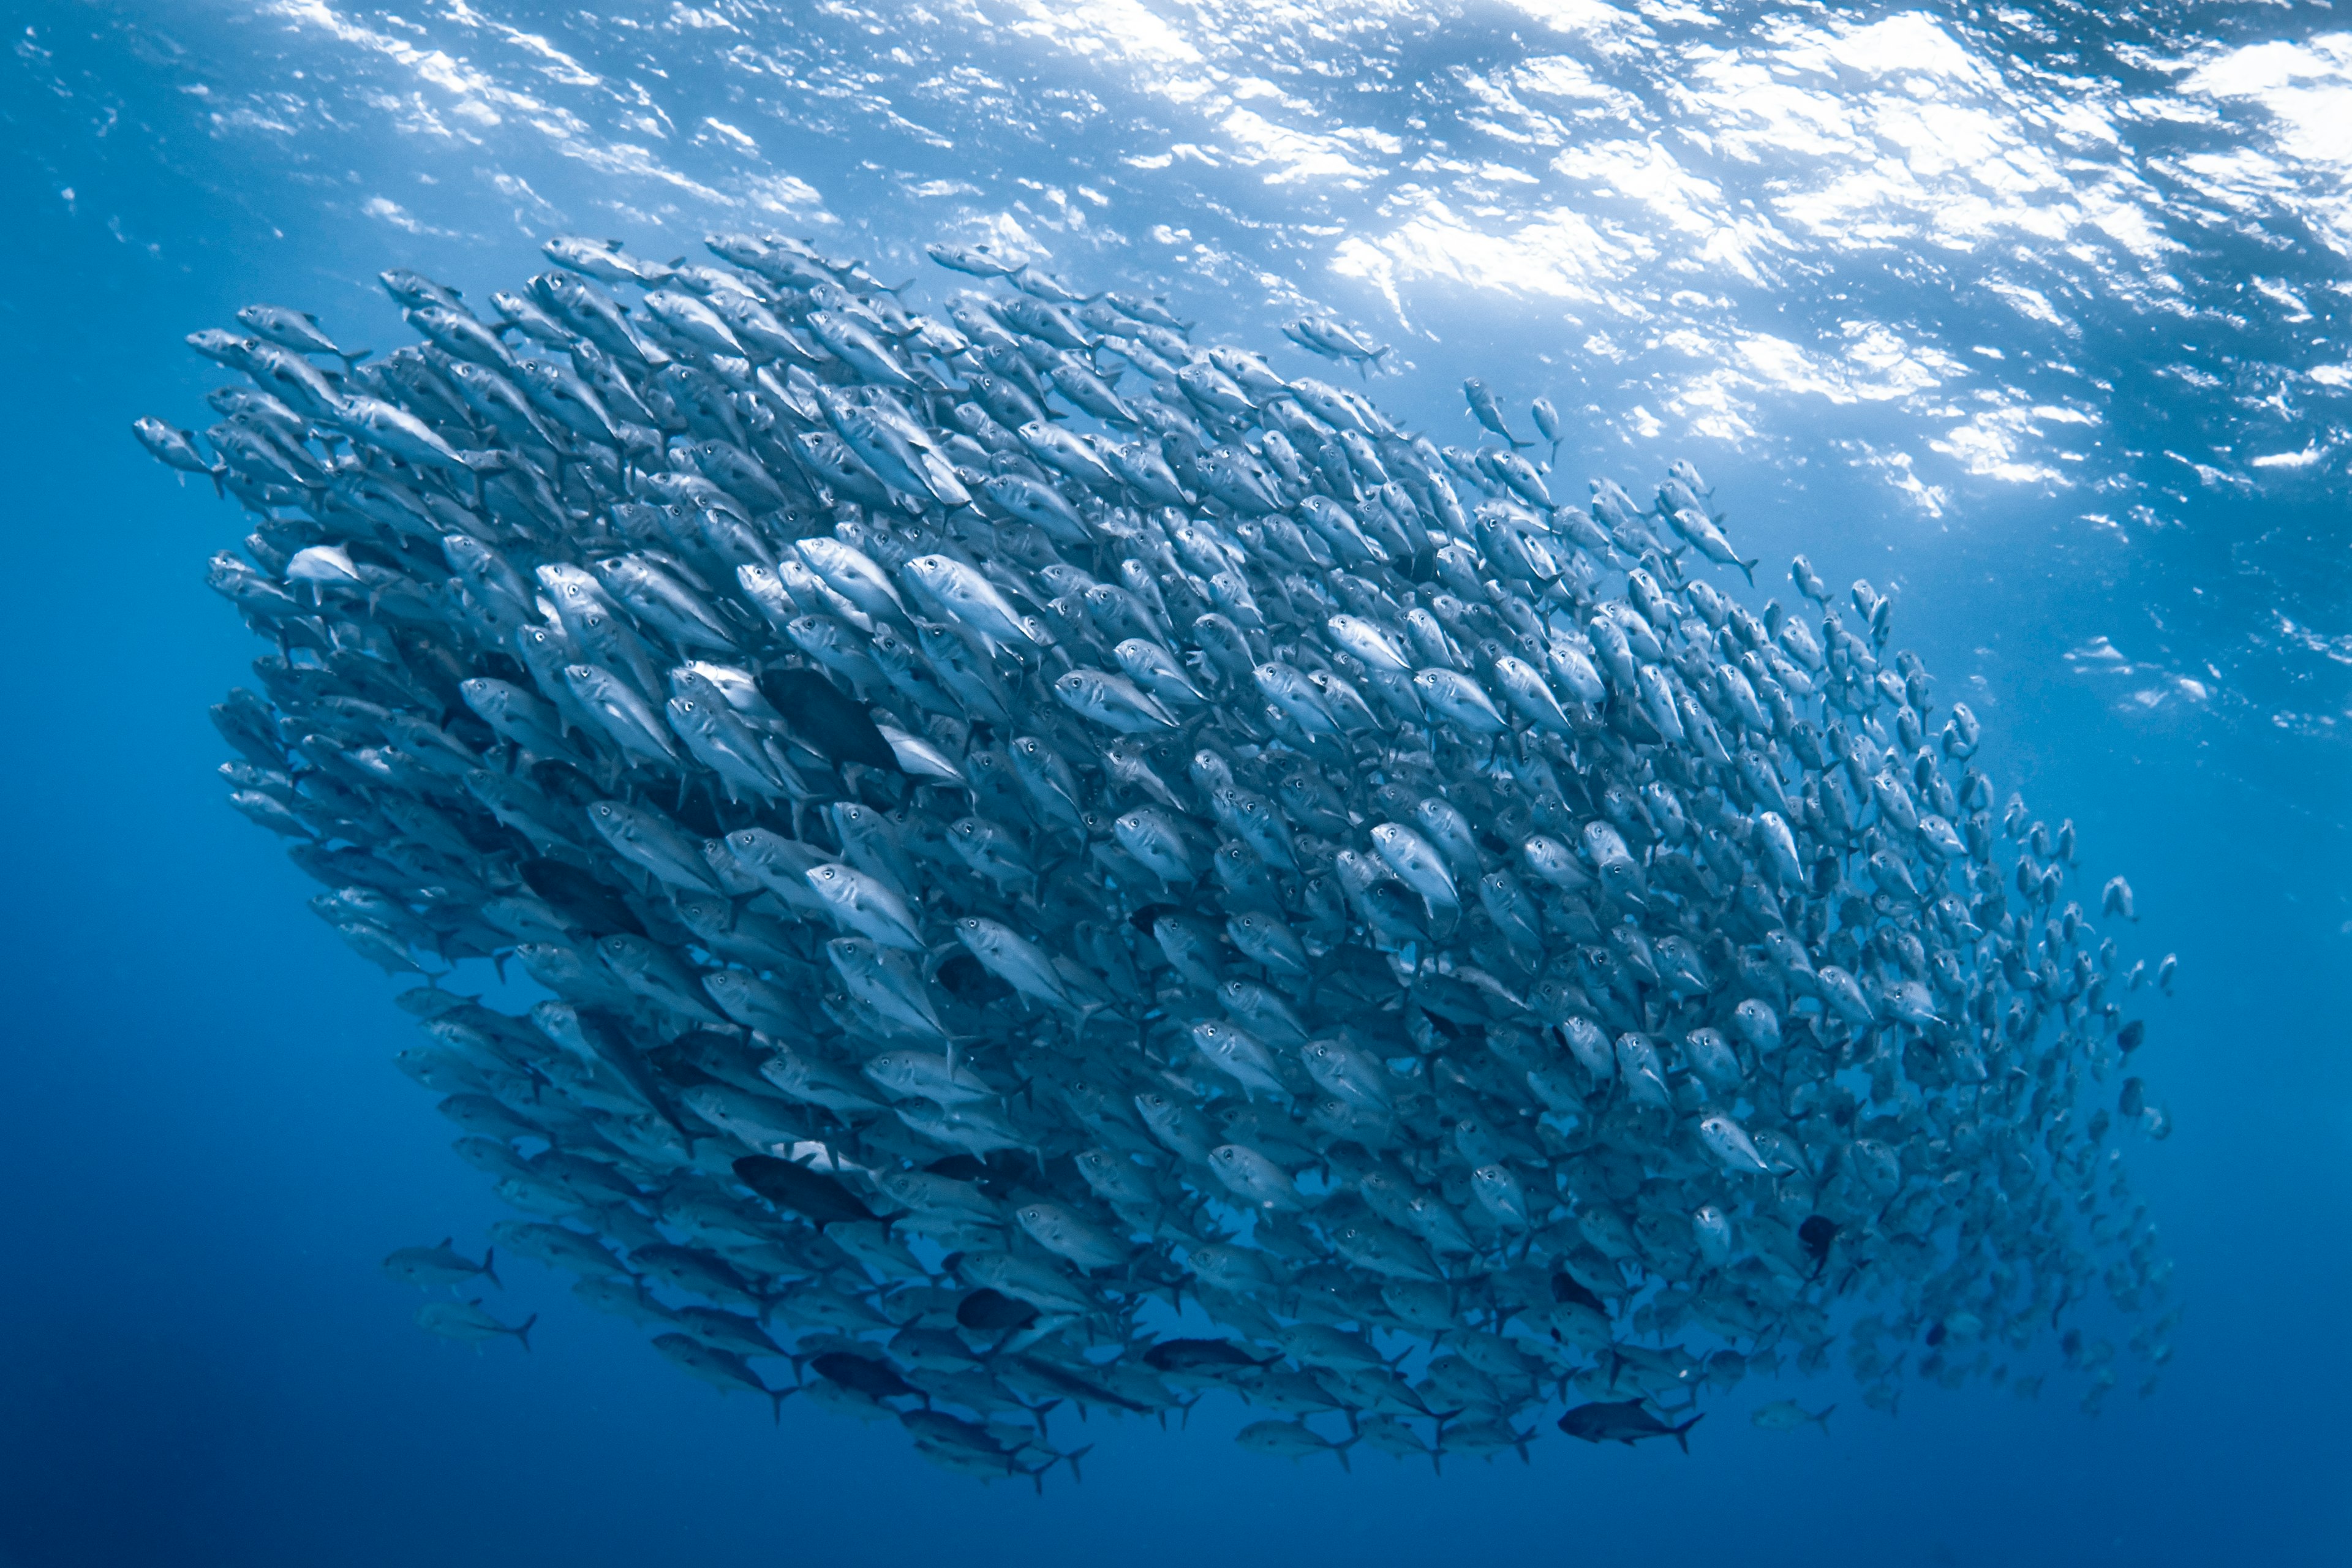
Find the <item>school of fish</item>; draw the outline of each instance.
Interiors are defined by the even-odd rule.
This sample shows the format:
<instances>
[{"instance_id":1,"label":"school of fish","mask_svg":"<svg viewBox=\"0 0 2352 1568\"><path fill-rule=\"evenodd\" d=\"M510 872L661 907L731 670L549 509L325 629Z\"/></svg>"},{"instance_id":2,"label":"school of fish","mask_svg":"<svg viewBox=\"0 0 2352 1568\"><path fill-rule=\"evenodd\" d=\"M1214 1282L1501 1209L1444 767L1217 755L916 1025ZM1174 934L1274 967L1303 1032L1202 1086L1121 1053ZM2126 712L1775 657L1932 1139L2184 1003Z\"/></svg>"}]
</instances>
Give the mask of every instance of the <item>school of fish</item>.
<instances>
[{"instance_id":1,"label":"school of fish","mask_svg":"<svg viewBox=\"0 0 2352 1568\"><path fill-rule=\"evenodd\" d=\"M519 1216L493 1226L494 1244L575 1275L582 1300L643 1323L656 1352L715 1387L899 1425L927 1458L984 1479L1078 1468L1052 1410L1167 1415L1222 1389L1249 1405L1244 1447L1279 1455L1525 1456L1546 1420L1585 1441L1675 1440L1748 1373L1844 1363L1872 1405L1892 1409L1903 1380L2003 1379L2028 1394L2063 1361L2095 1410L2132 1352L2148 1377L2167 1355L2168 1263L2126 1177L2122 1142L2170 1130L2137 1070L2146 995L2172 989L2173 967L2119 957L2130 885L2084 879L2071 821L2052 828L1979 772L1979 721L1891 640L1892 602L1864 581L1835 595L1801 555L1790 605L1740 602L1753 574L1685 462L1641 499L1607 479L1573 499L1482 382L1464 391L1487 441L1465 450L1401 427L1360 391L1211 346L1158 300L1078 290L989 246L929 247L963 284L937 316L801 240L722 235L703 264L648 262L607 241L550 240L551 269L482 309L414 271L382 276L421 342L379 356L339 346L311 316L259 305L189 342L242 378L215 393L205 433L140 420L148 450L242 502L253 531L207 578L273 648L215 709L231 800L324 887L312 907L372 963L434 978L397 995L425 1037L399 1057ZM394 1252L386 1271L436 1292L419 1322L458 1341L529 1335L479 1304L496 1272L444 1244ZM1389 352L1338 321L1289 325L1297 347L1367 372ZM509 1014L437 982L480 959L544 999ZM1826 1421L1783 1399L1751 1413L1768 1429ZM1557 456L1561 416L1539 398L1528 418Z\"/></svg>"}]
</instances>

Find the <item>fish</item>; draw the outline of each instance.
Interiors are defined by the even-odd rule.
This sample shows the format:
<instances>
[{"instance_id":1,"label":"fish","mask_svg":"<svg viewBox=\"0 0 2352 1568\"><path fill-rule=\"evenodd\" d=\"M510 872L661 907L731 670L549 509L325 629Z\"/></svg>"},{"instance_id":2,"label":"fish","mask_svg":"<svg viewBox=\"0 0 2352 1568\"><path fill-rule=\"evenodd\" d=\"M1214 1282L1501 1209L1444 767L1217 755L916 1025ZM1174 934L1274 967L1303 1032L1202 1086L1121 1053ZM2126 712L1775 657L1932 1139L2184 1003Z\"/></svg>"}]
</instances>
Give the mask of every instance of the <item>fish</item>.
<instances>
[{"instance_id":1,"label":"fish","mask_svg":"<svg viewBox=\"0 0 2352 1568\"><path fill-rule=\"evenodd\" d=\"M1687 1433L1705 1417L1697 1415L1678 1425L1668 1425L1651 1413L1641 1400L1591 1402L1570 1408L1557 1423L1563 1432L1591 1443L1616 1441L1630 1447L1651 1437L1672 1436L1685 1454L1688 1450Z\"/></svg>"},{"instance_id":2,"label":"fish","mask_svg":"<svg viewBox=\"0 0 2352 1568\"><path fill-rule=\"evenodd\" d=\"M1003 248L985 242L965 245L933 242L926 246L926 252L933 261L943 267L982 279L1007 277L1022 272L1028 264L1028 258L1022 253Z\"/></svg>"},{"instance_id":3,"label":"fish","mask_svg":"<svg viewBox=\"0 0 2352 1568\"><path fill-rule=\"evenodd\" d=\"M1338 1460L1343 1470L1352 1470L1346 1453L1358 1438L1353 1436L1336 1442L1313 1430L1302 1421L1262 1420L1246 1425L1235 1434L1236 1444L1253 1453L1297 1459L1314 1454L1329 1454Z\"/></svg>"},{"instance_id":4,"label":"fish","mask_svg":"<svg viewBox=\"0 0 2352 1568\"><path fill-rule=\"evenodd\" d=\"M385 1273L397 1280L426 1287L441 1285L462 1286L478 1278L488 1280L494 1287L500 1285L494 1268L494 1254L487 1248L479 1265L472 1262L452 1249L452 1238L445 1238L435 1246L399 1248L386 1257L382 1265Z\"/></svg>"},{"instance_id":5,"label":"fish","mask_svg":"<svg viewBox=\"0 0 2352 1568\"><path fill-rule=\"evenodd\" d=\"M190 342L226 375L205 435L150 417L132 435L177 482L201 475L254 515L203 575L267 643L251 681L213 710L228 800L321 886L313 907L427 1032L394 1059L458 1127L455 1152L522 1214L491 1228L497 1246L580 1276L579 1300L641 1323L688 1376L877 1422L959 1475L1072 1475L1042 1429L1058 1403L1180 1418L1200 1397L1248 1397L1253 1453L1526 1454L1540 1415L1587 1441L1676 1440L1775 1344L1800 1368L1848 1365L1882 1408L1907 1378L1973 1375L1951 1344L2035 1342L2096 1292L2126 1315L2158 1310L2169 1265L2119 1172L2126 1143L2169 1134L2147 1010L2175 990L2178 960L2125 952L2140 918L2131 883L2063 817L1995 806L1985 721L1959 702L1931 727L1935 683L1890 595L1863 581L1833 601L1810 557L1791 562L1792 605L1753 603L1754 550L1688 458L1640 488L1601 475L1570 498L1557 406L1526 403L1551 464L1517 436L1488 376L1463 393L1496 447L1445 448L1368 395L1391 349L1323 315L1286 322L1291 345L1362 373L1360 391L1287 373L1139 295L1092 291L992 242L929 247L962 290L936 307L800 237L734 233L672 263L570 236L485 315L419 273L384 275L418 343L348 354L305 315L257 305ZM434 1290L498 1280L450 1245L393 1252L386 1272ZM474 1342L526 1332L456 1299L429 1302L427 1329ZM485 960L553 994L514 1015L468 982ZM1822 1420L1789 1400L1753 1410L1759 1426ZM1214 1327L1162 1339L1156 1301ZM750 1363L781 1354L800 1381L772 1384Z\"/></svg>"},{"instance_id":6,"label":"fish","mask_svg":"<svg viewBox=\"0 0 2352 1568\"><path fill-rule=\"evenodd\" d=\"M782 1208L804 1216L821 1229L829 1225L863 1222L874 1217L867 1205L832 1175L778 1157L756 1154L736 1159L730 1167L734 1174L754 1192Z\"/></svg>"},{"instance_id":7,"label":"fish","mask_svg":"<svg viewBox=\"0 0 2352 1568\"><path fill-rule=\"evenodd\" d=\"M707 1383L723 1394L740 1390L759 1394L770 1400L773 1418L780 1422L782 1401L799 1389L793 1387L770 1389L736 1352L714 1346L700 1338L687 1333L672 1332L656 1335L652 1342L655 1349L667 1360L698 1380Z\"/></svg>"},{"instance_id":8,"label":"fish","mask_svg":"<svg viewBox=\"0 0 2352 1568\"><path fill-rule=\"evenodd\" d=\"M1481 379L1474 377L1464 381L1463 391L1470 411L1485 428L1500 437L1513 448L1531 444L1518 439L1511 434L1494 394Z\"/></svg>"},{"instance_id":9,"label":"fish","mask_svg":"<svg viewBox=\"0 0 2352 1568\"><path fill-rule=\"evenodd\" d=\"M1837 1407L1832 1404L1817 1412L1808 1413L1794 1399L1781 1399L1759 1405L1751 1412L1751 1424L1767 1431L1789 1431L1807 1423L1820 1426L1824 1436L1828 1435L1828 1419Z\"/></svg>"},{"instance_id":10,"label":"fish","mask_svg":"<svg viewBox=\"0 0 2352 1568\"><path fill-rule=\"evenodd\" d=\"M539 1319L534 1313L517 1325L508 1325L482 1310L478 1302L436 1301L419 1307L415 1320L427 1333L478 1346L482 1342L502 1337L515 1338L527 1352L530 1348L529 1333Z\"/></svg>"}]
</instances>

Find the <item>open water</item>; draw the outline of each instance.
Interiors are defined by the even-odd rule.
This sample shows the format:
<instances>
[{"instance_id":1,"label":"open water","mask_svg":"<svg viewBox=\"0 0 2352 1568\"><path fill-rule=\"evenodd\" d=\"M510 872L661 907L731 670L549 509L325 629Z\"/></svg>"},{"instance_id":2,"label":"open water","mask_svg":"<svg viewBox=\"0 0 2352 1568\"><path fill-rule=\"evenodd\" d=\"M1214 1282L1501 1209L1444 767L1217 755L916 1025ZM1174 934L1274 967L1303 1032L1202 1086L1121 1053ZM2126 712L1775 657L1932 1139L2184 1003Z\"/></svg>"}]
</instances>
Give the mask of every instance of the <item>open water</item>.
<instances>
[{"instance_id":1,"label":"open water","mask_svg":"<svg viewBox=\"0 0 2352 1568\"><path fill-rule=\"evenodd\" d=\"M0 4L0 397L7 588L0 626L0 1564L1069 1563L1731 1560L1765 1564L2342 1563L2349 1559L2352 1079L2343 1038L2352 973L2352 525L2345 486L2352 372L2352 34L2327 5L1275 5L948 0L927 5L368 5ZM1088 286L1167 292L1208 340L1269 345L1303 306L1353 320L1399 350L1388 411L1467 445L1460 378L1561 406L1566 478L1696 461L1768 575L1802 549L1834 584L1864 575L1896 595L1903 637L1984 719L1995 785L2079 825L2086 868L2134 879L2139 951L2181 956L2141 1063L2177 1131L2134 1157L2185 1312L2158 1391L2081 1415L2069 1394L1914 1386L1890 1417L1832 1378L1743 1388L1681 1453L1538 1441L1531 1463L1285 1465L1234 1448L1229 1400L1178 1432L1097 1420L1083 1486L980 1488L925 1466L895 1431L713 1396L518 1258L498 1308L543 1312L530 1354L428 1340L377 1260L451 1232L471 1251L501 1208L389 1056L414 1037L386 984L301 906L312 888L222 800L206 709L256 650L200 576L243 525L131 444L134 416L188 421L218 375L179 341L256 299L313 309L344 342L397 341L378 269L409 265L480 297L527 276L550 234L609 235L666 259L717 227L804 233L937 300L953 281L919 258L929 238L1012 242ZM1748 1426L1748 1394L1840 1403L1827 1436Z\"/></svg>"}]
</instances>

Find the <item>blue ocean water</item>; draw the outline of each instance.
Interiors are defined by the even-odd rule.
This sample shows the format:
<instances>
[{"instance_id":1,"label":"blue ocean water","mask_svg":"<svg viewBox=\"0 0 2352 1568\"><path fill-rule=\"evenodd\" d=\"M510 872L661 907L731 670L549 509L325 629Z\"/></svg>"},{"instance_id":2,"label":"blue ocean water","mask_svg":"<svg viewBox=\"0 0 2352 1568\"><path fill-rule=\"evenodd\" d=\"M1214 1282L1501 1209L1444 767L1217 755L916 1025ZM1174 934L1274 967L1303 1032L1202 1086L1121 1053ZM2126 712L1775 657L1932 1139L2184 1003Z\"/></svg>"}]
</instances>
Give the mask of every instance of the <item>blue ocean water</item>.
<instances>
[{"instance_id":1,"label":"blue ocean water","mask_svg":"<svg viewBox=\"0 0 2352 1568\"><path fill-rule=\"evenodd\" d=\"M1465 1552L1795 1563L2339 1563L2352 1549L2344 1474L2352 1082L2341 1044L2352 958L2347 732L2352 716L2352 530L2344 512L2352 196L2352 43L2325 6L1942 8L1639 5L678 5L619 16L459 0L411 13L322 5L9 5L0 116L0 399L10 440L5 879L0 1167L13 1194L0 1311L0 1563L605 1563L797 1552L835 1563L1424 1560ZM195 417L215 375L180 339L257 299L310 308L347 341L392 342L401 325L374 273L410 265L480 296L526 277L551 233L607 234L667 258L719 226L804 232L941 298L923 240L1003 238L1091 287L1165 289L1215 335L1269 345L1302 303L1356 321L1399 350L1383 405L1454 440L1465 374L1568 413L1560 471L1645 478L1679 455L1706 471L1746 549L1893 592L1905 638L1985 717L1995 784L2080 827L2086 874L2133 878L2141 952L2180 954L2179 996L2156 1011L2144 1070L2177 1131L2132 1153L2185 1313L2158 1391L2084 1415L2068 1392L1913 1386L1890 1417L1835 1378L1742 1387L1680 1453L1537 1442L1530 1463L1286 1465L1234 1448L1230 1403L1174 1431L1096 1418L1084 1485L983 1489L923 1465L896 1432L713 1396L519 1258L495 1307L542 1314L530 1353L428 1340L377 1259L451 1232L470 1251L503 1210L389 1057L414 1037L382 981L301 906L311 887L222 801L205 710L257 650L200 576L243 525L131 444L133 416ZM1755 1429L1743 1408L1782 1394L1841 1405L1828 1435Z\"/></svg>"}]
</instances>

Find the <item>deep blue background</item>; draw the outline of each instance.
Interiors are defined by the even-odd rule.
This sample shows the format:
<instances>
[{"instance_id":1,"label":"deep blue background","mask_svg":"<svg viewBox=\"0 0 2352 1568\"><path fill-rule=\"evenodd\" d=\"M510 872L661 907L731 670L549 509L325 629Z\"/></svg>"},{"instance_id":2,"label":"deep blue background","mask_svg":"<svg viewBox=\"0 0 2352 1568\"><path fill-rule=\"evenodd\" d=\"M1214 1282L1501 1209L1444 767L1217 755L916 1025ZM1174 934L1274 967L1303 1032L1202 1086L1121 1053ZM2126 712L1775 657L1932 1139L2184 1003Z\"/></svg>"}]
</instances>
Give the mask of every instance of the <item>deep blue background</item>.
<instances>
[{"instance_id":1,"label":"deep blue background","mask_svg":"<svg viewBox=\"0 0 2352 1568\"><path fill-rule=\"evenodd\" d=\"M2135 1174L2179 1263L2177 1356L2153 1400L2122 1387L2095 1421L2056 1376L2037 1404L1998 1389L1910 1390L1896 1418L1864 1411L1840 1381L1743 1387L1701 1427L1692 1453L1586 1449L1547 1431L1531 1465L1458 1463L1442 1479L1366 1453L1353 1474L1248 1458L1229 1442L1236 1408L1208 1406L1184 1433L1097 1419L1083 1487L982 1489L923 1465L896 1431L714 1396L519 1259L494 1309L544 1313L530 1355L503 1342L478 1355L419 1334L381 1255L451 1232L471 1251L499 1211L430 1103L387 1059L411 1037L383 982L302 907L311 889L260 833L223 807L206 709L257 650L200 580L202 559L242 532L233 512L143 458L126 432L140 413L199 426L212 374L179 340L252 299L321 303L346 336L389 341L397 321L366 280L383 264L426 265L478 295L536 268L520 233L458 241L386 232L208 128L174 83L175 56L121 14L61 6L8 11L83 91L46 100L29 71L11 78L0 126L0 405L5 586L0 605L0 1565L605 1563L688 1560L1013 1563L1631 1559L1775 1563L2342 1563L2352 1557L2345 1302L2352 1297L2352 1074L2347 1074L2347 754L2328 732L2271 723L2259 700L2140 716L2063 655L2124 621L2132 584L2081 569L2069 504L2019 487L1964 489L1932 525L1849 469L1790 458L1850 434L1835 416L1785 411L1776 444L1693 449L1769 563L1805 548L1833 583L1862 573L1905 587L1899 634L1986 717L1998 784L2081 826L2087 878L2129 871L2143 911L2138 951L2182 954L2180 997L2157 1012L2147 1070L2179 1131L2135 1155ZM2341 553L2340 479L2323 472L2290 492L2192 491L2179 507L2194 542L2163 567L2223 602L2172 657L2240 661L2287 584L2227 569L2240 542L2288 528ZM1505 303L1465 295L1423 301L1450 330L1383 398L1434 424L1473 370L1524 395L1544 385ZM1756 1431L1743 1411L1782 1394L1841 1403L1829 1436ZM241 13L192 6L172 19L236 56ZM1654 448L1600 454L1632 482L1664 462ZM91 115L93 82L116 94L117 120Z\"/></svg>"}]
</instances>

